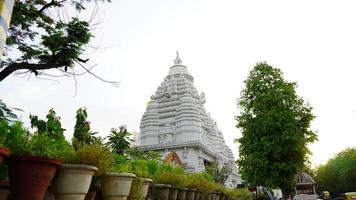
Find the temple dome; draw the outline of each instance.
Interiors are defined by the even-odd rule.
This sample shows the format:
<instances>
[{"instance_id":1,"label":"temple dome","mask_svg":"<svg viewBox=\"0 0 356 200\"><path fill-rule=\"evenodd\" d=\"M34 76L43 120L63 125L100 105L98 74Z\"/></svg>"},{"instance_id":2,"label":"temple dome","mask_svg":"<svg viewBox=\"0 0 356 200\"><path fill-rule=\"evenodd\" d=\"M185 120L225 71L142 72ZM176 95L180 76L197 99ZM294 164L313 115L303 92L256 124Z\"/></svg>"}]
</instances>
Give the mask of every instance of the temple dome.
<instances>
[{"instance_id":1,"label":"temple dome","mask_svg":"<svg viewBox=\"0 0 356 200\"><path fill-rule=\"evenodd\" d=\"M181 74L188 74L189 76L189 73L186 66L182 65L175 65L171 67L169 71L168 75Z\"/></svg>"}]
</instances>

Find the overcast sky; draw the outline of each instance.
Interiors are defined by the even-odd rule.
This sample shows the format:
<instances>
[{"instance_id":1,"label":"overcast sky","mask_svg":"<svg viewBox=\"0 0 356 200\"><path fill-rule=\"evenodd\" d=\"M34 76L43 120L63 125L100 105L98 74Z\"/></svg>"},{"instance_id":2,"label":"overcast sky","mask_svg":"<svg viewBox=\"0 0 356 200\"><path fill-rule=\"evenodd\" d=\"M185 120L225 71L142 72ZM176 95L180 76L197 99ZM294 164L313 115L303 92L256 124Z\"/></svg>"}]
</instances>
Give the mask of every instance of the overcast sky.
<instances>
[{"instance_id":1,"label":"overcast sky","mask_svg":"<svg viewBox=\"0 0 356 200\"><path fill-rule=\"evenodd\" d=\"M356 39L356 1L302 0L296 1L282 0L278 1L272 0L230 0L112 0L111 4L101 5L98 17L104 20L96 30L92 45L103 47L86 55L83 58L90 58L91 64L96 64L95 73L109 80L118 80L122 84L117 88L101 82L89 75L78 77L78 91L75 97L75 85L72 78L55 79L58 82L41 80L35 78L25 79L12 75L0 83L1 99L10 106L22 108L21 119L29 125L28 114L36 114L44 118L49 109L53 107L61 117L63 126L67 129L66 136L71 139L75 120L75 113L78 108L83 106L87 108L93 131L98 131L103 136L107 136L111 128L125 123L130 131L139 131L140 120L150 96L155 92L173 64L176 49L180 52L181 59L195 79L195 85L199 92L204 91L206 95L206 108L223 132L227 143L238 157L238 148L233 139L241 136L234 119L238 112L236 101L250 70L257 62L264 61L283 70L286 80L298 82L297 93L314 107L313 113L317 116L311 127L319 134L319 141L310 146L313 153L311 159L314 166L323 163L340 151L348 147L356 146L356 81L355 77Z\"/></svg>"}]
</instances>

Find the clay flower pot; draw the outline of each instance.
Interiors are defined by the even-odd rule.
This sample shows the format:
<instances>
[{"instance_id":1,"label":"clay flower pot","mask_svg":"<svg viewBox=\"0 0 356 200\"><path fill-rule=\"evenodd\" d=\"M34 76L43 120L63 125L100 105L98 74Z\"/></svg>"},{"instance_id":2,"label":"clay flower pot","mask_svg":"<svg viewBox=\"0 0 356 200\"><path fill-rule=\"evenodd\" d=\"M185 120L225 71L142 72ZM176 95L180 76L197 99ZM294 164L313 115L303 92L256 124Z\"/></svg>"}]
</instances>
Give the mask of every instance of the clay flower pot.
<instances>
[{"instance_id":1,"label":"clay flower pot","mask_svg":"<svg viewBox=\"0 0 356 200\"><path fill-rule=\"evenodd\" d=\"M136 178L136 175L129 173L107 173L102 176L101 181L101 189L104 200L126 200L130 193L131 188L133 180Z\"/></svg>"},{"instance_id":2,"label":"clay flower pot","mask_svg":"<svg viewBox=\"0 0 356 200\"><path fill-rule=\"evenodd\" d=\"M10 192L10 189L8 181L0 181L0 200L7 200L9 192Z\"/></svg>"},{"instance_id":3,"label":"clay flower pot","mask_svg":"<svg viewBox=\"0 0 356 200\"><path fill-rule=\"evenodd\" d=\"M141 199L145 199L147 195L149 187L152 183L152 179L149 179L145 178L141 180L143 184L139 185L134 184L131 188L130 194L128 198L130 200L134 200L139 199L138 196L139 195ZM140 188L136 188L139 186L140 186Z\"/></svg>"},{"instance_id":4,"label":"clay flower pot","mask_svg":"<svg viewBox=\"0 0 356 200\"><path fill-rule=\"evenodd\" d=\"M0 165L2 165L7 157L11 154L11 152L8 148L4 147L0 147Z\"/></svg>"},{"instance_id":5,"label":"clay flower pot","mask_svg":"<svg viewBox=\"0 0 356 200\"><path fill-rule=\"evenodd\" d=\"M190 187L187 191L185 200L186 199L187 200L195 200L196 191L198 190L191 188Z\"/></svg>"},{"instance_id":6,"label":"clay flower pot","mask_svg":"<svg viewBox=\"0 0 356 200\"><path fill-rule=\"evenodd\" d=\"M177 200L185 200L187 191L189 189L185 188L178 188L178 191Z\"/></svg>"},{"instance_id":7,"label":"clay flower pot","mask_svg":"<svg viewBox=\"0 0 356 200\"><path fill-rule=\"evenodd\" d=\"M176 200L178 195L178 188L173 188L173 187L169 189L169 196L168 200Z\"/></svg>"},{"instance_id":8,"label":"clay flower pot","mask_svg":"<svg viewBox=\"0 0 356 200\"><path fill-rule=\"evenodd\" d=\"M9 169L9 177L11 196L12 199L31 200L43 200L45 193L53 178L58 168L60 167L61 161L57 159L51 159L42 157L32 156L10 156L8 161Z\"/></svg>"},{"instance_id":9,"label":"clay flower pot","mask_svg":"<svg viewBox=\"0 0 356 200\"><path fill-rule=\"evenodd\" d=\"M152 189L153 195L153 199L156 200L168 200L169 198L170 191L171 185L167 184L155 184Z\"/></svg>"},{"instance_id":10,"label":"clay flower pot","mask_svg":"<svg viewBox=\"0 0 356 200\"><path fill-rule=\"evenodd\" d=\"M97 169L96 167L88 165L74 164L63 164L58 170L57 175L53 183L53 189L55 196L55 200L84 200L87 193L88 193L92 178L92 177Z\"/></svg>"}]
</instances>

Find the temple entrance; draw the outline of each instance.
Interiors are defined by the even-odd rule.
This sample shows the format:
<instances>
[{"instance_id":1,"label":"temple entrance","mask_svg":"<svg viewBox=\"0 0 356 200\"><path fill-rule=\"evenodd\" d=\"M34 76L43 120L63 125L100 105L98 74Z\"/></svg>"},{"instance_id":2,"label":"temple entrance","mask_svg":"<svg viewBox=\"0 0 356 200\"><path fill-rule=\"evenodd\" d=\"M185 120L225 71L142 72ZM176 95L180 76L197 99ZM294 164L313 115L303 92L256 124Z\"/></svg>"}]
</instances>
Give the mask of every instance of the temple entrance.
<instances>
[{"instance_id":1,"label":"temple entrance","mask_svg":"<svg viewBox=\"0 0 356 200\"><path fill-rule=\"evenodd\" d=\"M164 163L168 164L172 164L174 166L183 166L181 160L178 155L178 154L174 152L170 152L165 156L164 161Z\"/></svg>"}]
</instances>

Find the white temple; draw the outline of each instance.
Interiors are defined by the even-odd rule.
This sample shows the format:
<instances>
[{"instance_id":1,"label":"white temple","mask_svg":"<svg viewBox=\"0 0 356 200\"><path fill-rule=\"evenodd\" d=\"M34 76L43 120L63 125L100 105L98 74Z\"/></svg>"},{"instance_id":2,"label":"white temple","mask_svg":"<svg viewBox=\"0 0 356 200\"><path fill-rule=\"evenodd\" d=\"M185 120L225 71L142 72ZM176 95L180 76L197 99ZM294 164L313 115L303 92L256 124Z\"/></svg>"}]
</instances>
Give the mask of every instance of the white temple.
<instances>
[{"instance_id":1,"label":"white temple","mask_svg":"<svg viewBox=\"0 0 356 200\"><path fill-rule=\"evenodd\" d=\"M204 171L204 166L213 161L217 161L220 165L224 163L229 163L232 169L232 173L225 185L231 187L235 187L241 183L241 179L237 172L235 161L231 150L225 143L222 132L218 129L217 125L204 108L205 98L203 92L199 95L193 83L194 79L187 70L186 66L182 65L182 62L177 51L177 57L174 61L174 65L170 69L168 74L157 90L155 94L151 96L151 100L147 107L147 111L143 114L140 127L141 131L137 138L137 148L144 150L153 150L161 153L164 161L183 166L187 172L199 172Z\"/></svg>"}]
</instances>

